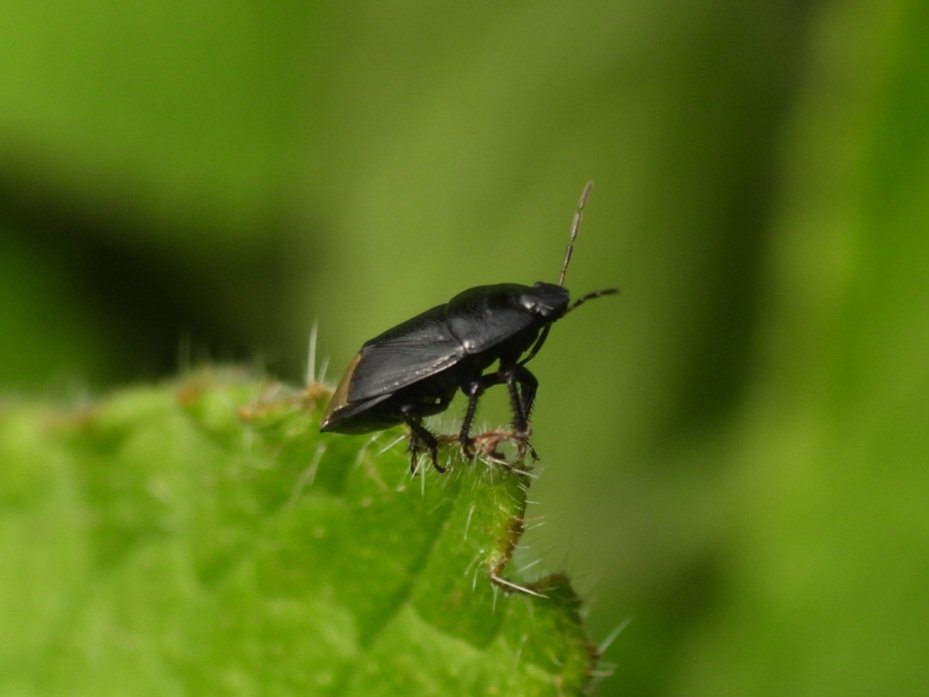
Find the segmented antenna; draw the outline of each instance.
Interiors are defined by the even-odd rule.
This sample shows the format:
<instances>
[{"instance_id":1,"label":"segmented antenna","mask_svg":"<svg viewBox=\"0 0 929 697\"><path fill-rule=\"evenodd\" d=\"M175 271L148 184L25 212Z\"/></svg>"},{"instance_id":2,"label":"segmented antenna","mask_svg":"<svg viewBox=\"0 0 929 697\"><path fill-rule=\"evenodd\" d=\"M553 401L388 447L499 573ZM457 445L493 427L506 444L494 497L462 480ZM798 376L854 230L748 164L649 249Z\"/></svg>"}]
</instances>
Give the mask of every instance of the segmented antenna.
<instances>
[{"instance_id":1,"label":"segmented antenna","mask_svg":"<svg viewBox=\"0 0 929 697\"><path fill-rule=\"evenodd\" d=\"M619 293L619 290L614 288L608 288L591 292L575 300L565 313L570 312L589 300L609 295L614 295Z\"/></svg>"},{"instance_id":2,"label":"segmented antenna","mask_svg":"<svg viewBox=\"0 0 929 697\"><path fill-rule=\"evenodd\" d=\"M564 287L564 283L567 269L573 254L574 244L581 227L583 219L583 213L588 199L593 187L593 181L589 180L586 184L581 194L575 214L572 223L569 239L564 258L559 279L559 285Z\"/></svg>"}]
</instances>

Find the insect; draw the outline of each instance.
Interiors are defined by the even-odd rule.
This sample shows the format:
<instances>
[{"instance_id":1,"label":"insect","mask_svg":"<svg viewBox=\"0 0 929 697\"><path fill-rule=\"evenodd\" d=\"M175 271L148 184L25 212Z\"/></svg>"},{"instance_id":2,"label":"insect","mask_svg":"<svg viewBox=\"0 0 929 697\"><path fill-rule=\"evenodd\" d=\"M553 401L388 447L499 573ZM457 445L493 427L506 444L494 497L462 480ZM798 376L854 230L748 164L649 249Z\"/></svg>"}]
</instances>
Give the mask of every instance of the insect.
<instances>
[{"instance_id":1,"label":"insect","mask_svg":"<svg viewBox=\"0 0 929 697\"><path fill-rule=\"evenodd\" d=\"M558 283L537 282L530 286L512 283L477 286L461 292L446 303L435 306L367 341L351 362L330 401L320 430L352 434L381 430L404 422L410 430L411 470L415 472L419 453L428 450L434 469L444 472L437 459L438 438L423 425L423 418L445 411L459 388L469 400L458 438L465 456L473 457L475 441L470 434L479 399L490 386L505 384L509 392L514 436L528 441L530 416L539 382L526 366L546 342L552 324L590 299L618 293L613 287L591 292L571 302L564 282L593 182L585 184L573 221ZM485 373L496 362L497 368Z\"/></svg>"}]
</instances>

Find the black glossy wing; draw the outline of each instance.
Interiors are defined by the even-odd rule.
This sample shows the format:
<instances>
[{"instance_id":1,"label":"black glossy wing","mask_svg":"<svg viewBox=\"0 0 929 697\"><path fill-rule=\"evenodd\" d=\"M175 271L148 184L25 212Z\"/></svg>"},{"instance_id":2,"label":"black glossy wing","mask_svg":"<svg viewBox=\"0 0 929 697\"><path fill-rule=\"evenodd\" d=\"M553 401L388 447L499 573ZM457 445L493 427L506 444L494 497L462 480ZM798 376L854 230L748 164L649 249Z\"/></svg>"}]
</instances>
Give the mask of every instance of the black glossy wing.
<instances>
[{"instance_id":1,"label":"black glossy wing","mask_svg":"<svg viewBox=\"0 0 929 697\"><path fill-rule=\"evenodd\" d=\"M461 343L451 334L445 321L445 305L438 305L368 341L361 349L359 362L355 368L348 394L348 401L353 402L392 392L417 382L457 363L466 353Z\"/></svg>"}]
</instances>

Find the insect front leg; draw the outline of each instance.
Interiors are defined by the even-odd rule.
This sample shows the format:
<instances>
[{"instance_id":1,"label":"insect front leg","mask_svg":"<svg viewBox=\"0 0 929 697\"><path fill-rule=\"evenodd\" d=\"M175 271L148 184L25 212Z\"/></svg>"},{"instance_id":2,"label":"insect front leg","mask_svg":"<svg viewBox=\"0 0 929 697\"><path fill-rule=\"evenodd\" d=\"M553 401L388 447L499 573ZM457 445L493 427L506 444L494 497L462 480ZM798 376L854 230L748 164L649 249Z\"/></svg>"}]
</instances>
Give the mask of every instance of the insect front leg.
<instances>
[{"instance_id":1,"label":"insect front leg","mask_svg":"<svg viewBox=\"0 0 929 697\"><path fill-rule=\"evenodd\" d=\"M513 429L520 434L527 434L530 416L538 386L538 381L528 369L521 365L514 365L501 371L508 387L513 415Z\"/></svg>"},{"instance_id":2,"label":"insect front leg","mask_svg":"<svg viewBox=\"0 0 929 697\"><path fill-rule=\"evenodd\" d=\"M522 365L517 364L500 371L504 375L508 387L513 415L513 427L520 444L519 450L520 456L524 455L527 449L534 459L538 460L537 453L529 441L530 432L529 423L531 412L538 386L538 381L532 373Z\"/></svg>"}]
</instances>

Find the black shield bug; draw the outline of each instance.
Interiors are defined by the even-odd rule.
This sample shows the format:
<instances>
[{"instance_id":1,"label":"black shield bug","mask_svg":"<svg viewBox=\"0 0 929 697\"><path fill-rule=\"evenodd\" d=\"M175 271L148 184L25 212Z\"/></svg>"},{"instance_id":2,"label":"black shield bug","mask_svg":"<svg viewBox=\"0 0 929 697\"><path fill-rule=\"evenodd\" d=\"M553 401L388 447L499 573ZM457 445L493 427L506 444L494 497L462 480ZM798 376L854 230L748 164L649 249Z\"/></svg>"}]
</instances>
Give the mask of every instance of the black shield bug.
<instances>
[{"instance_id":1,"label":"black shield bug","mask_svg":"<svg viewBox=\"0 0 929 697\"><path fill-rule=\"evenodd\" d=\"M458 388L469 398L458 439L466 456L473 455L474 440L469 436L478 402L486 388L499 384L507 384L513 416L512 423L516 438L528 439L529 420L539 381L526 367L547 339L552 323L590 299L619 292L611 288L591 292L571 302L564 281L592 185L589 181L582 192L573 221L558 283L537 282L531 286L512 283L477 286L461 292L446 303L434 307L394 327L366 342L348 367L330 401L320 430L352 434L381 430L404 422L410 429L411 468L415 471L419 451L428 450L434 467L442 473L437 456L438 438L423 425L422 419L445 411ZM496 370L485 372L496 362Z\"/></svg>"}]
</instances>

